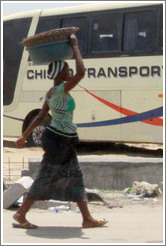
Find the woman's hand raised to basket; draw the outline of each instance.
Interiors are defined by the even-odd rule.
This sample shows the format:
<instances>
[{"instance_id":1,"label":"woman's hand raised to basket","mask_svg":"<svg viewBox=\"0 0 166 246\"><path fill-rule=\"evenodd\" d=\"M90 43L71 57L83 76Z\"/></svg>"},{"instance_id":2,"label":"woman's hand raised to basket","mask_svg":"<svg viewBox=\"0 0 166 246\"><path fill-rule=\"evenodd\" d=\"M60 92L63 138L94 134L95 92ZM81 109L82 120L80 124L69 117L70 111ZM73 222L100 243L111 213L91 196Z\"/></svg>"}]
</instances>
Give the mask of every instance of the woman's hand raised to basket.
<instances>
[{"instance_id":1,"label":"woman's hand raised to basket","mask_svg":"<svg viewBox=\"0 0 166 246\"><path fill-rule=\"evenodd\" d=\"M85 74L85 70L82 57L81 53L78 46L78 40L75 34L72 34L70 37L71 44L75 58L76 64L76 74L67 81L69 82L65 84L65 93L66 93L74 88L80 81L84 76Z\"/></svg>"},{"instance_id":2,"label":"woman's hand raised to basket","mask_svg":"<svg viewBox=\"0 0 166 246\"><path fill-rule=\"evenodd\" d=\"M71 42L71 46L73 47L74 46L78 46L78 40L75 34L71 34L70 38Z\"/></svg>"}]
</instances>

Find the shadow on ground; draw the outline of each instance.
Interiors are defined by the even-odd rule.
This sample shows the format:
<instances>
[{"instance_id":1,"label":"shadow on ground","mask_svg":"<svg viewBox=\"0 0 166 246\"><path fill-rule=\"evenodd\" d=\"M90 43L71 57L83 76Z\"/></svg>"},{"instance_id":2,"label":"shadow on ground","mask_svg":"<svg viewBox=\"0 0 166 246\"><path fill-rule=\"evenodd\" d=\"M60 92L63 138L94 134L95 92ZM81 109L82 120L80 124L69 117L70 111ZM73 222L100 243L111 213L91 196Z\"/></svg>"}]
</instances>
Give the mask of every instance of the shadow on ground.
<instances>
[{"instance_id":1,"label":"shadow on ground","mask_svg":"<svg viewBox=\"0 0 166 246\"><path fill-rule=\"evenodd\" d=\"M78 150L79 154L84 154L88 152L88 154L101 154L102 156L103 152L105 154L125 154L130 155L141 154L147 156L158 156L162 157L163 155L163 150L162 148L154 149L149 149L145 147L129 146L127 144L109 143L101 143L97 142L89 143L84 142L86 143L80 143Z\"/></svg>"},{"instance_id":2,"label":"shadow on ground","mask_svg":"<svg viewBox=\"0 0 166 246\"><path fill-rule=\"evenodd\" d=\"M56 238L62 239L75 238L88 239L87 237L83 237L84 233L82 232L82 228L80 227L66 227L46 226L48 227L44 226L46 227L39 227L36 229L32 230L28 230L27 229L26 234L33 237L46 238Z\"/></svg>"},{"instance_id":3,"label":"shadow on ground","mask_svg":"<svg viewBox=\"0 0 166 246\"><path fill-rule=\"evenodd\" d=\"M147 147L142 147L143 145L142 143L142 146L137 146L137 144L130 146L128 144L122 143L102 142L80 142L79 146L78 147L78 153L79 155L92 154L96 154L100 155L107 154L126 154L131 156L137 154L137 155L140 154L144 156L155 156L162 157L163 155L163 149L159 147L158 149L154 148L151 149ZM9 140L3 140L3 147L14 148L16 148L15 141ZM25 148L29 148L27 145Z\"/></svg>"}]
</instances>

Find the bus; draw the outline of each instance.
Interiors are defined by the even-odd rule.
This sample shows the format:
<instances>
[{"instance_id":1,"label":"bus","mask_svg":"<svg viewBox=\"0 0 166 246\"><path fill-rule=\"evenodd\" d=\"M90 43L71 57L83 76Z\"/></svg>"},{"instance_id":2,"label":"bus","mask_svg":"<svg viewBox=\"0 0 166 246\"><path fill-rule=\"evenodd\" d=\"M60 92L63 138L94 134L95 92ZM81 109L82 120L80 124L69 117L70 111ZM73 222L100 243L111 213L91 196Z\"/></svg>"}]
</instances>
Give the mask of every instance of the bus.
<instances>
[{"instance_id":1,"label":"bus","mask_svg":"<svg viewBox=\"0 0 166 246\"><path fill-rule=\"evenodd\" d=\"M53 82L47 78L47 65L37 65L30 59L28 51L19 43L25 38L43 32L58 28L75 26L81 28L77 33L80 49L82 54L85 67L85 75L82 80L71 92L76 102L76 108L74 116L74 123L76 123L78 128L78 133L81 141L98 141L148 143L163 143L163 3L155 3L151 2L147 3L117 3L103 3L89 4L84 6L59 8L54 9L30 11L4 16L3 25L3 67L4 71L3 76L3 127L4 137L19 137L38 113L42 106L45 99L46 91L53 86ZM29 145L40 145L42 132L50 121L51 115L49 114L41 125L35 128L28 140ZM75 73L75 62L74 57L67 61L69 65L71 74Z\"/></svg>"}]
</instances>

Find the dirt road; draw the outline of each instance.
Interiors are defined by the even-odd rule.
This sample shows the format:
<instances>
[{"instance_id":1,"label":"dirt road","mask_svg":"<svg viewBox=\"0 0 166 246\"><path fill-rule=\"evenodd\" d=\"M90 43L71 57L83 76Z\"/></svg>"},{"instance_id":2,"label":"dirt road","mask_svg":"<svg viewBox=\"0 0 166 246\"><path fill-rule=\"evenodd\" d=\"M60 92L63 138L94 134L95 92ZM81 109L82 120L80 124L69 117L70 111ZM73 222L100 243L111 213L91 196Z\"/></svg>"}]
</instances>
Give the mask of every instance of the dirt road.
<instances>
[{"instance_id":1,"label":"dirt road","mask_svg":"<svg viewBox=\"0 0 166 246\"><path fill-rule=\"evenodd\" d=\"M129 244L140 243L147 244L160 243L162 246L163 238L163 221L162 204L140 204L137 202L134 204L127 205L122 208L117 208L111 209L96 205L95 210L93 205L88 205L93 215L96 219L105 218L109 221L103 228L95 228L83 229L81 226L82 221L80 213L69 212L63 213L53 213L47 210L31 209L27 217L32 223L39 225L39 228L35 230L28 230L12 228L11 224L13 221L12 216L15 211L4 210L3 217L4 217L3 228L3 243L18 244L42 244L46 245L50 243L55 244L74 244L78 243L85 244L89 244L94 243L101 244L105 243L110 244Z\"/></svg>"}]
</instances>

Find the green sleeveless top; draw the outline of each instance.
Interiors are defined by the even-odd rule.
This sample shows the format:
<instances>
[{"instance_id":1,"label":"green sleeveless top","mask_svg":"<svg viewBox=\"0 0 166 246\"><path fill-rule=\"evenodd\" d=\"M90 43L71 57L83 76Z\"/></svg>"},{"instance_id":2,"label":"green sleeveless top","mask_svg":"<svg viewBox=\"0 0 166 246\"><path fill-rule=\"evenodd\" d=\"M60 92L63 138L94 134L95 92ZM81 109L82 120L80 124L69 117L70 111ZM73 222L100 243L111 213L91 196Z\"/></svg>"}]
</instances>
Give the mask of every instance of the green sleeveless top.
<instances>
[{"instance_id":1,"label":"green sleeveless top","mask_svg":"<svg viewBox=\"0 0 166 246\"><path fill-rule=\"evenodd\" d=\"M65 82L62 83L54 87L53 88L52 94L50 98L48 96L48 92L46 95L46 100L51 111L52 117L51 123L50 126L51 126L62 132L67 133L76 133L77 126L72 122L73 120L73 112L75 108L75 104L74 100L70 94L68 93L65 94L64 90Z\"/></svg>"}]
</instances>

